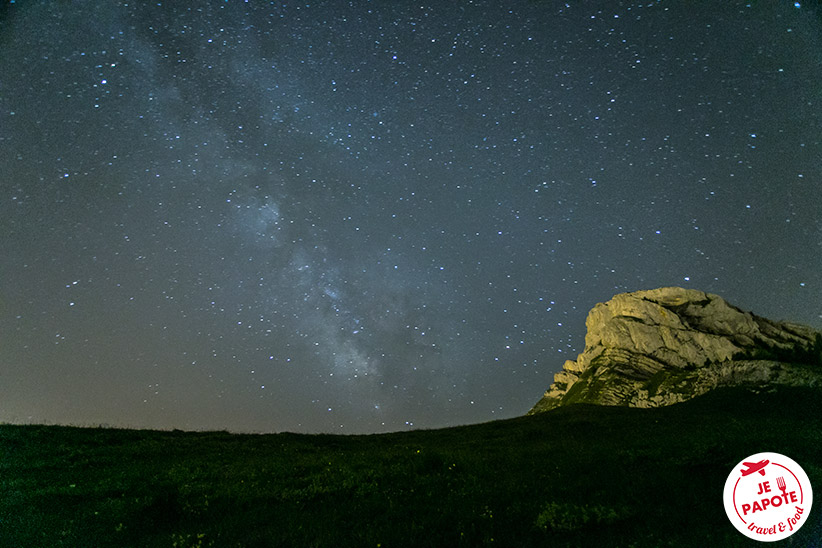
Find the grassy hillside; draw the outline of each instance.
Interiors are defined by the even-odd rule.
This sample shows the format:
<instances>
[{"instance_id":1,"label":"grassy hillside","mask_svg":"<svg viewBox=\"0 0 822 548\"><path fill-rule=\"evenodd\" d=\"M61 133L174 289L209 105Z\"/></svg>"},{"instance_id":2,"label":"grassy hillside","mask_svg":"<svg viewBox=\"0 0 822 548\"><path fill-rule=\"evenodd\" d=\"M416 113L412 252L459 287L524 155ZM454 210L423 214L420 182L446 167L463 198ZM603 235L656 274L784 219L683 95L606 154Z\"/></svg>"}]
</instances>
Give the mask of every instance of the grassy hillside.
<instances>
[{"instance_id":1,"label":"grassy hillside","mask_svg":"<svg viewBox=\"0 0 822 548\"><path fill-rule=\"evenodd\" d=\"M244 435L0 425L0 546L40 547L71 546L245 547L280 546L318 547L537 546L657 547L666 546L763 546L738 534L727 519L722 506L722 486L732 466L750 454L768 450L786 454L804 466L815 489L822 490L822 399L818 390L786 389L760 395L729 388L672 407L649 410L578 405L517 419L449 429L369 436ZM817 503L799 534L769 546L822 546L822 504Z\"/></svg>"}]
</instances>

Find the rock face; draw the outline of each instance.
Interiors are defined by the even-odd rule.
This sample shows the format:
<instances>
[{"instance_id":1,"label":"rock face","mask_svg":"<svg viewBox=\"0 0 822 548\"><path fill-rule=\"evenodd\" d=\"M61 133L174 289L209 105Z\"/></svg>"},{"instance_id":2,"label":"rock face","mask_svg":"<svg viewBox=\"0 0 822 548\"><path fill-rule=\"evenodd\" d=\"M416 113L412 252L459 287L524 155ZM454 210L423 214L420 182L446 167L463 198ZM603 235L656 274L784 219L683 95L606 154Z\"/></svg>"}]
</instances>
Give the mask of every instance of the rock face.
<instances>
[{"instance_id":1,"label":"rock face","mask_svg":"<svg viewBox=\"0 0 822 548\"><path fill-rule=\"evenodd\" d=\"M599 303L589 312L584 350L575 361L567 360L562 370L555 375L554 382L530 413L545 411L561 405L578 402L639 407L663 406L687 400L720 386L784 384L793 385L822 385L822 333L798 324L771 321L734 307L717 295L676 287L619 294L606 303Z\"/></svg>"}]
</instances>

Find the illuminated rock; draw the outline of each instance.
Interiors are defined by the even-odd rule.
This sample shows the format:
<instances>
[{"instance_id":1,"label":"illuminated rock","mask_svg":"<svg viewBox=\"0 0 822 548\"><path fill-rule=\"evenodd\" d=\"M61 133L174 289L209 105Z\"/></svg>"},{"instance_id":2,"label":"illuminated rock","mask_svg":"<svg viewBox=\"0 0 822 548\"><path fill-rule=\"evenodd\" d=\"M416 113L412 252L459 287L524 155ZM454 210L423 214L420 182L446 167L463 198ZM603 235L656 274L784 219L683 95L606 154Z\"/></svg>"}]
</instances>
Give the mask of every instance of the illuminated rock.
<instances>
[{"instance_id":1,"label":"illuminated rock","mask_svg":"<svg viewBox=\"0 0 822 548\"><path fill-rule=\"evenodd\" d=\"M554 378L554 382L530 413L548 410L561 405L578 402L639 407L656 407L684 401L720 386L751 385L759 388L771 384L804 385L822 384L822 333L798 324L772 321L734 307L719 296L690 289L669 287L616 295L608 302L598 304L589 312L584 350L575 361L568 360Z\"/></svg>"}]
</instances>

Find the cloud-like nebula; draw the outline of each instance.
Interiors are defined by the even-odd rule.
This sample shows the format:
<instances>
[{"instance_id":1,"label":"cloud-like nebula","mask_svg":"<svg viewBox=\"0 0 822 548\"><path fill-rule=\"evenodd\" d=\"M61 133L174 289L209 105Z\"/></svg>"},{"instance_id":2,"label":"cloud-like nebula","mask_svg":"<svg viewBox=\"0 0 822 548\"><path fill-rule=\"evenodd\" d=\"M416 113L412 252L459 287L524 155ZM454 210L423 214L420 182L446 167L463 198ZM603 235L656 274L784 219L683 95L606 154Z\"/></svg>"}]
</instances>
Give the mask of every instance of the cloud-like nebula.
<instances>
[{"instance_id":1,"label":"cloud-like nebula","mask_svg":"<svg viewBox=\"0 0 822 548\"><path fill-rule=\"evenodd\" d=\"M619 292L679 284L709 291L765 316L819 325L821 230L818 214L822 123L818 102L822 30L814 7L789 3L565 3L480 1L409 4L209 2L199 6L170 2L15 2L0 9L0 331L0 420L114 424L171 428L368 432L464 423L520 415L538 399L564 361L582 348L587 310Z\"/></svg>"}]
</instances>

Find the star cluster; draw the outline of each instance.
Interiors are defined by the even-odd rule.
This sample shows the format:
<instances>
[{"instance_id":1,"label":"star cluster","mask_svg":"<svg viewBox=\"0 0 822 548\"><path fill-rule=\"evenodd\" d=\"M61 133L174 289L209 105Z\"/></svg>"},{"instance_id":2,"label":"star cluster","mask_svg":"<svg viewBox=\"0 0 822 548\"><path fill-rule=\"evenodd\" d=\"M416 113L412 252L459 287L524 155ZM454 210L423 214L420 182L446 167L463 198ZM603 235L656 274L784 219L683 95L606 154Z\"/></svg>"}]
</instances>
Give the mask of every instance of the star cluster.
<instances>
[{"instance_id":1,"label":"star cluster","mask_svg":"<svg viewBox=\"0 0 822 548\"><path fill-rule=\"evenodd\" d=\"M369 432L448 425L521 415L538 399L564 361L582 350L587 309L619 292L677 284L709 291L765 316L820 325L822 129L822 25L814 8L791 2L390 2L228 2L10 2L0 12L0 332L0 420L173 428Z\"/></svg>"}]
</instances>

